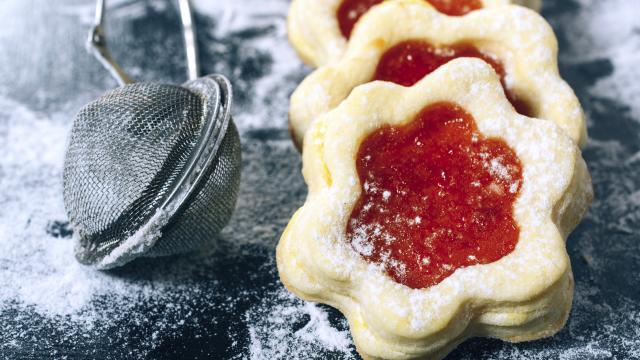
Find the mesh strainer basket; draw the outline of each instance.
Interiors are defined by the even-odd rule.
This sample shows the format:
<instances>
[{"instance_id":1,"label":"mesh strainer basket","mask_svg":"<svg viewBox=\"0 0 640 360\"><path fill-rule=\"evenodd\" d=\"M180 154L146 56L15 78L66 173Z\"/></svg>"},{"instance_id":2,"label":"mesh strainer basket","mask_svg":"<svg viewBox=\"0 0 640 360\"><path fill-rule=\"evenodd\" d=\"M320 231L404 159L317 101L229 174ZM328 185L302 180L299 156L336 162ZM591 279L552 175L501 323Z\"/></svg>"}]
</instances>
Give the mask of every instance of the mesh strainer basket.
<instances>
[{"instance_id":1,"label":"mesh strainer basket","mask_svg":"<svg viewBox=\"0 0 640 360\"><path fill-rule=\"evenodd\" d=\"M181 86L147 83L128 84L107 93L84 107L77 115L72 128L64 166L64 203L77 240L76 257L81 263L104 269L121 265L137 257L169 255L194 250L212 241L228 221L235 206L239 186L241 159L239 136L230 115L232 98L230 82L219 74L190 81ZM98 27L92 32L92 39L105 46ZM102 48L102 55L109 54Z\"/></svg>"}]
</instances>

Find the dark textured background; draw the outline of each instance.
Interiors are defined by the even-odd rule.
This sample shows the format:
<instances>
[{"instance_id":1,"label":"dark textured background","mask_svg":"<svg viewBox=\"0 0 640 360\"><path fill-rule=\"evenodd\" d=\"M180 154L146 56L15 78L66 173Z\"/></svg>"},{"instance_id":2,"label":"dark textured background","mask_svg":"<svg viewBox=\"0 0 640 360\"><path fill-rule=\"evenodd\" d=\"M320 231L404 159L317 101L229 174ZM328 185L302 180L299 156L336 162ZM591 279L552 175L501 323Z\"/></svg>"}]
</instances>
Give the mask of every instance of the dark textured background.
<instances>
[{"instance_id":1,"label":"dark textured background","mask_svg":"<svg viewBox=\"0 0 640 360\"><path fill-rule=\"evenodd\" d=\"M299 64L291 52L281 55L257 45L270 38L284 43L282 25L286 16L281 10L260 15L253 26L229 30L221 29L225 22L203 10L196 14L203 73L222 72L232 80L237 101L235 111L243 142L243 178L238 209L215 250L185 257L140 262L107 274L112 278L151 292L126 305L126 314L117 313L124 300L102 294L93 298L88 310L79 311L83 319L91 318L87 311L101 314L99 323L90 325L74 320L73 314L50 315L22 302L18 296L0 306L0 358L85 358L108 359L135 358L260 358L260 354L276 358L356 358L355 351L332 350L314 343L302 348L293 333L305 327L311 318L302 311L286 313L286 324L277 327L281 332L269 333L274 327L263 322L283 304L299 310L303 303L284 294L275 269L274 247L289 217L303 201L307 191L300 173L300 157L291 144L286 129L287 96L310 70ZM592 173L597 199L587 218L571 236L568 245L576 280L576 296L572 315L566 328L553 338L517 345L486 339L469 340L450 355L447 359L550 358L582 359L639 358L640 348L640 200L640 172L640 128L640 119L633 118L631 108L615 96L589 91L599 79L608 77L616 70L610 56L580 58L581 49L570 43L580 22L567 21L580 10L580 3L572 0L546 0L543 14L557 30L561 49L561 72L579 96L588 115L591 141L584 154ZM0 95L8 105L0 113L0 146L8 145L9 117L25 109L48 121L69 124L75 112L85 103L116 85L83 47L92 9L91 1L69 0L4 0L0 5ZM116 1L119 10L109 20L109 37L115 57L139 80L180 83L185 70L176 7L158 5L159 1L138 1L136 16L126 14L129 1ZM64 213L52 217L33 221L46 224L38 241L71 241ZM335 329L346 330L346 324L341 314L321 305ZM16 205L6 188L0 190L0 209ZM8 275L14 263L0 258L0 277ZM0 179L9 182L14 174L0 166ZM628 11L640 13L640 2L631 0ZM280 0L270 0L274 9L287 9ZM283 71L277 69L284 55L289 66ZM274 348L279 344L291 352L279 352ZM206 1L198 1L198 8L206 8ZM256 343L262 343L262 352L256 351ZM24 185L38 187L38 182Z\"/></svg>"}]
</instances>

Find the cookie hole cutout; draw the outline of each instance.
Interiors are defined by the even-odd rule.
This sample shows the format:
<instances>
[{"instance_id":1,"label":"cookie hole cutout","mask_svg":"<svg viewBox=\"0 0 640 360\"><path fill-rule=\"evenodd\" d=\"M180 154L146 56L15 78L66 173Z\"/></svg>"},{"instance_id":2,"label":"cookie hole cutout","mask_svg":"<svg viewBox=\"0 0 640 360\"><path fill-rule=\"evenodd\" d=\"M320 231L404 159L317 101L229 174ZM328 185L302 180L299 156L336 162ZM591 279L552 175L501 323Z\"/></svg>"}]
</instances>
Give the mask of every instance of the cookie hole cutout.
<instances>
[{"instance_id":1,"label":"cookie hole cutout","mask_svg":"<svg viewBox=\"0 0 640 360\"><path fill-rule=\"evenodd\" d=\"M374 6L385 0L344 0L337 9L336 16L340 30L344 38L349 39L357 21ZM424 0L432 5L435 9L444 14L452 16L462 16L472 11L477 10L482 8L482 2L479 0Z\"/></svg>"},{"instance_id":2,"label":"cookie hole cutout","mask_svg":"<svg viewBox=\"0 0 640 360\"><path fill-rule=\"evenodd\" d=\"M513 215L513 209L522 185L522 165L516 154L502 139L485 137L478 131L474 118L457 104L445 102L427 106L408 124L400 126L385 126L368 135L360 145L356 158L356 167L361 187L361 193L347 222L346 239L353 249L365 260L382 265L389 276L398 283L417 289L436 285L460 268L495 262L512 252L517 244L520 231Z\"/></svg>"},{"instance_id":3,"label":"cookie hole cutout","mask_svg":"<svg viewBox=\"0 0 640 360\"><path fill-rule=\"evenodd\" d=\"M493 54L482 52L473 45L468 43L461 43L448 46L436 46L422 40L408 40L399 43L388 49L381 57L377 65L373 80L389 81L404 86L412 86L423 78L451 60L464 57L478 58L489 64L499 76L506 96L517 112L526 116L533 116L533 108L528 101L509 90L506 85L506 71L501 61Z\"/></svg>"}]
</instances>

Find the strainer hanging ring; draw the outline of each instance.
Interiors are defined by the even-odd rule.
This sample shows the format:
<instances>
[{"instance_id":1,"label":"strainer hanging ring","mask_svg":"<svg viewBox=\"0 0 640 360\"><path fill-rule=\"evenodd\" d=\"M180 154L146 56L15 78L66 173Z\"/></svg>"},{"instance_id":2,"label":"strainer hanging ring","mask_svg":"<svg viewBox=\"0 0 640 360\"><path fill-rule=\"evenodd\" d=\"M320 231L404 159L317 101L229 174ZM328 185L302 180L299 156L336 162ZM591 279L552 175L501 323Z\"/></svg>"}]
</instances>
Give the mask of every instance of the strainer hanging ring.
<instances>
[{"instance_id":1,"label":"strainer hanging ring","mask_svg":"<svg viewBox=\"0 0 640 360\"><path fill-rule=\"evenodd\" d=\"M179 0L190 80L181 86L147 83L133 83L113 59L107 50L103 27L104 1L98 0L95 25L90 32L90 49L122 86L107 93L84 107L77 115L72 128L65 160L63 180L65 206L77 240L76 257L81 263L105 269L122 265L138 257L168 255L195 250L212 241L228 221L235 206L239 185L241 161L239 135L231 117L232 92L230 82L220 74L197 78L198 68L195 34L188 0Z\"/></svg>"}]
</instances>

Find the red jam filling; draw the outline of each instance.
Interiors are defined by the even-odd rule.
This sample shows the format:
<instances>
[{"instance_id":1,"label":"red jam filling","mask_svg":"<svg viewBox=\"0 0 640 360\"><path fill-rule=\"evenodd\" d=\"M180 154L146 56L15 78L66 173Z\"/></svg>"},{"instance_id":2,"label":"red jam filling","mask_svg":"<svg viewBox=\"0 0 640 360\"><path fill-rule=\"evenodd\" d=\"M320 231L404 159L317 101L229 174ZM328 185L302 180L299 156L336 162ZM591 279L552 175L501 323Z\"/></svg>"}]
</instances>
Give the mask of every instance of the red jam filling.
<instances>
[{"instance_id":1,"label":"red jam filling","mask_svg":"<svg viewBox=\"0 0 640 360\"><path fill-rule=\"evenodd\" d=\"M372 7L382 2L384 0L344 0L339 7L336 13L341 33L345 38L349 39L352 31L356 23L360 18L363 15Z\"/></svg>"},{"instance_id":2,"label":"red jam filling","mask_svg":"<svg viewBox=\"0 0 640 360\"><path fill-rule=\"evenodd\" d=\"M397 127L386 126L369 135L362 143L357 154L356 165L362 188L361 194L352 212L346 229L348 242L365 260L383 265L387 273L397 282L413 288L425 288L439 283L460 268L497 261L514 250L519 236L519 228L513 217L514 203L519 194L522 182L522 166L515 152L501 139L484 137L478 131L473 117L457 105L449 103L439 103L427 107L409 124Z\"/></svg>"},{"instance_id":3,"label":"red jam filling","mask_svg":"<svg viewBox=\"0 0 640 360\"><path fill-rule=\"evenodd\" d=\"M349 39L356 22L372 7L382 2L384 0L344 0L339 7L336 15L341 32L345 38ZM482 2L479 0L426 0L440 12L452 16L461 16L478 9L482 8Z\"/></svg>"},{"instance_id":4,"label":"red jam filling","mask_svg":"<svg viewBox=\"0 0 640 360\"><path fill-rule=\"evenodd\" d=\"M473 46L468 44L461 44L444 47L437 47L423 41L415 40L409 40L398 44L386 51L381 58L376 69L374 80L381 80L393 82L405 86L411 86L444 64L456 58L467 57L479 58L491 65L500 77L504 89L506 89L505 80L506 72L501 62L493 56L483 53ZM505 94L518 113L525 115L531 115L531 109L525 101L516 97L512 92L505 90Z\"/></svg>"},{"instance_id":5,"label":"red jam filling","mask_svg":"<svg viewBox=\"0 0 640 360\"><path fill-rule=\"evenodd\" d=\"M462 16L472 11L477 10L482 8L482 1L478 0L426 0L440 12L452 16Z\"/></svg>"}]
</instances>

